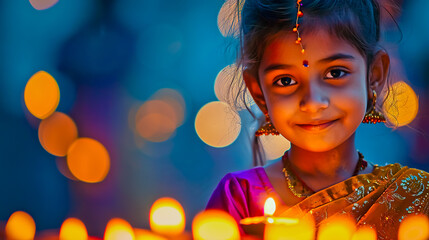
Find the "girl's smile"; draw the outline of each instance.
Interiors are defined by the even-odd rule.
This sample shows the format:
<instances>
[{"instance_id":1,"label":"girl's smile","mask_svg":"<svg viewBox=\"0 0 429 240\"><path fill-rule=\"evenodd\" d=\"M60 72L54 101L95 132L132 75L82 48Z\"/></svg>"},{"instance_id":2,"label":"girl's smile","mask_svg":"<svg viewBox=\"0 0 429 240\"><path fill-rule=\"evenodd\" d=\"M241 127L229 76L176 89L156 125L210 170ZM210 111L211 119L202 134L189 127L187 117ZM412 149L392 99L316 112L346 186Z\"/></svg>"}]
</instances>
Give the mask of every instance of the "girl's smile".
<instances>
[{"instance_id":1,"label":"girl's smile","mask_svg":"<svg viewBox=\"0 0 429 240\"><path fill-rule=\"evenodd\" d=\"M314 121L304 124L296 124L297 126L302 128L308 131L310 131L314 132L324 130L326 129L335 123L338 119L334 119L336 120L324 120Z\"/></svg>"}]
</instances>

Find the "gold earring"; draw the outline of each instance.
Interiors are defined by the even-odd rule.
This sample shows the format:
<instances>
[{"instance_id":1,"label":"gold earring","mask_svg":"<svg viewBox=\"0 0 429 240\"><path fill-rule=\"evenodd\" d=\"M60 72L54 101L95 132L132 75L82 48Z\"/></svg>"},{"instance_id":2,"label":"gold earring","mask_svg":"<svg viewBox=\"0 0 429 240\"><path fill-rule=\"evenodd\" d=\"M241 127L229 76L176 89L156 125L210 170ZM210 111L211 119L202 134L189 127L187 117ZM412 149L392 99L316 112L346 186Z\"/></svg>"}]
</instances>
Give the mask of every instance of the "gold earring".
<instances>
[{"instance_id":1,"label":"gold earring","mask_svg":"<svg viewBox=\"0 0 429 240\"><path fill-rule=\"evenodd\" d=\"M363 123L369 123L374 124L382 122L386 122L386 120L382 113L376 110L375 105L376 107L376 101L377 95L374 89L373 91L373 100L371 108L371 110L365 114L364 118L362 122Z\"/></svg>"},{"instance_id":2,"label":"gold earring","mask_svg":"<svg viewBox=\"0 0 429 240\"><path fill-rule=\"evenodd\" d=\"M259 128L255 133L255 136L258 137L262 135L279 135L279 133L276 129L271 122L270 118L268 114L268 113L265 114L266 122L266 123Z\"/></svg>"}]
</instances>

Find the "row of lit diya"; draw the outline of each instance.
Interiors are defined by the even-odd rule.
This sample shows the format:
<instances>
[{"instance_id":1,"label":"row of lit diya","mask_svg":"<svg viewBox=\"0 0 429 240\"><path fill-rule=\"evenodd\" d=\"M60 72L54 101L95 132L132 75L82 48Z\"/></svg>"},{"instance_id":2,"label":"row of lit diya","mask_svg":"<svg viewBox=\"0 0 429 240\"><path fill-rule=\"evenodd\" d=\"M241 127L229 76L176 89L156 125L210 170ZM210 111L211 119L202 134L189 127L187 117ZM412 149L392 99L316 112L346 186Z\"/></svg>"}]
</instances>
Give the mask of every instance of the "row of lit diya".
<instances>
[{"instance_id":1,"label":"row of lit diya","mask_svg":"<svg viewBox=\"0 0 429 240\"><path fill-rule=\"evenodd\" d=\"M228 213L218 210L206 210L196 215L192 222L192 233L185 232L185 218L184 211L180 203L171 198L160 198L152 206L150 212L150 230L133 228L127 221L119 218L111 219L107 224L103 238L105 240L186 240L190 239L201 240L236 240L240 239L251 240L259 239L280 240L310 240L314 239L325 240L377 240L376 230L367 226L356 228L355 223L352 219L345 216L333 219L319 228L316 235L314 220L310 217L305 217L298 219L273 216L276 209L275 201L269 197L265 203L263 216L241 219L240 224L246 234L241 236L237 222ZM4 227L5 231L0 234L0 239L21 240L35 239L46 240L97 240L102 238L88 236L86 228L82 221L73 217L64 221L59 231L55 230L36 233L35 223L31 216L24 212L19 211L12 214ZM408 217L401 223L398 235L398 240L410 240L429 239L429 219L423 215L414 215Z\"/></svg>"}]
</instances>

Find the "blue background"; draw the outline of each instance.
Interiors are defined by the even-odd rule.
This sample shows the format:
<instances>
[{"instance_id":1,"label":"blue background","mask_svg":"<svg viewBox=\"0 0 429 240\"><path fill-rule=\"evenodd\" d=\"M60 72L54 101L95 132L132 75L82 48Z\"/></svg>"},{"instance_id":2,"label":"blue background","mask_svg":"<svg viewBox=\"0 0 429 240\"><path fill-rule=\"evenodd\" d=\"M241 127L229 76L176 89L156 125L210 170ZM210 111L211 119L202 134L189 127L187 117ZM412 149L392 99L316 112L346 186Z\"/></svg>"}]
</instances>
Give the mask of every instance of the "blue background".
<instances>
[{"instance_id":1,"label":"blue background","mask_svg":"<svg viewBox=\"0 0 429 240\"><path fill-rule=\"evenodd\" d=\"M217 16L223 1L172 0L152 1L126 0L61 0L48 10L36 11L28 1L1 0L0 7L0 221L5 222L14 211L21 210L28 212L35 220L38 232L47 229L59 229L66 217L77 217L85 223L90 235L102 237L108 219L115 217L125 218L134 227L148 228L149 208L156 199L167 196L177 199L184 207L187 219L187 229L190 230L192 218L203 209L212 191L222 176L228 172L252 167L250 142L244 130L232 145L224 148L213 148L201 141L195 132L194 121L198 110L205 104L216 99L213 88L214 81L219 71L234 61L234 51L223 50L233 39L222 37L217 26ZM414 0L405 4L399 22L404 37L397 47L392 47L392 59L401 66L409 84L419 96L420 110L415 121L408 126L394 130L383 126L366 125L358 128L357 145L368 160L380 164L396 162L429 171L429 112L426 108L429 101L428 67L429 61L429 28L428 1ZM111 155L112 167L105 181L94 185L70 180L57 171L56 157L44 151L38 140L37 120L30 116L23 102L23 92L28 79L39 70L47 71L57 80L62 94L58 110L68 114L76 121L80 136L91 137L103 143ZM164 142L146 145L152 154L142 151L136 145L133 132L128 125L128 116L133 104L147 100L158 88L174 88L183 95L186 104L185 121L172 138ZM389 43L398 43L398 31L392 28L386 33Z\"/></svg>"}]
</instances>

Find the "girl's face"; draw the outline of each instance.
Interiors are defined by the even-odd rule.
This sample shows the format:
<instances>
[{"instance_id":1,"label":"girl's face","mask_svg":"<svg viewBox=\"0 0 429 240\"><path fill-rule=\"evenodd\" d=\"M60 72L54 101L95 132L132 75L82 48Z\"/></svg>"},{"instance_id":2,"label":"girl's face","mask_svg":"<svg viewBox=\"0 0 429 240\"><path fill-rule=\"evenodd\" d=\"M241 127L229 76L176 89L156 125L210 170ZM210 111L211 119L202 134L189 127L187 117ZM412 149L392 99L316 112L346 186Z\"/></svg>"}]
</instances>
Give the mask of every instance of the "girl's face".
<instances>
[{"instance_id":1,"label":"girl's face","mask_svg":"<svg viewBox=\"0 0 429 240\"><path fill-rule=\"evenodd\" d=\"M306 54L301 54L301 47L295 43L296 33L286 33L278 37L267 46L262 57L258 72L259 81L263 96L262 104L265 105L273 123L277 130L294 145L307 150L315 152L328 151L338 146L354 135L365 114L367 101L366 72L366 62L362 55L348 42L329 35L326 31L319 31L308 35L304 35L302 39ZM308 60L309 67L303 67L303 60Z\"/></svg>"}]
</instances>

